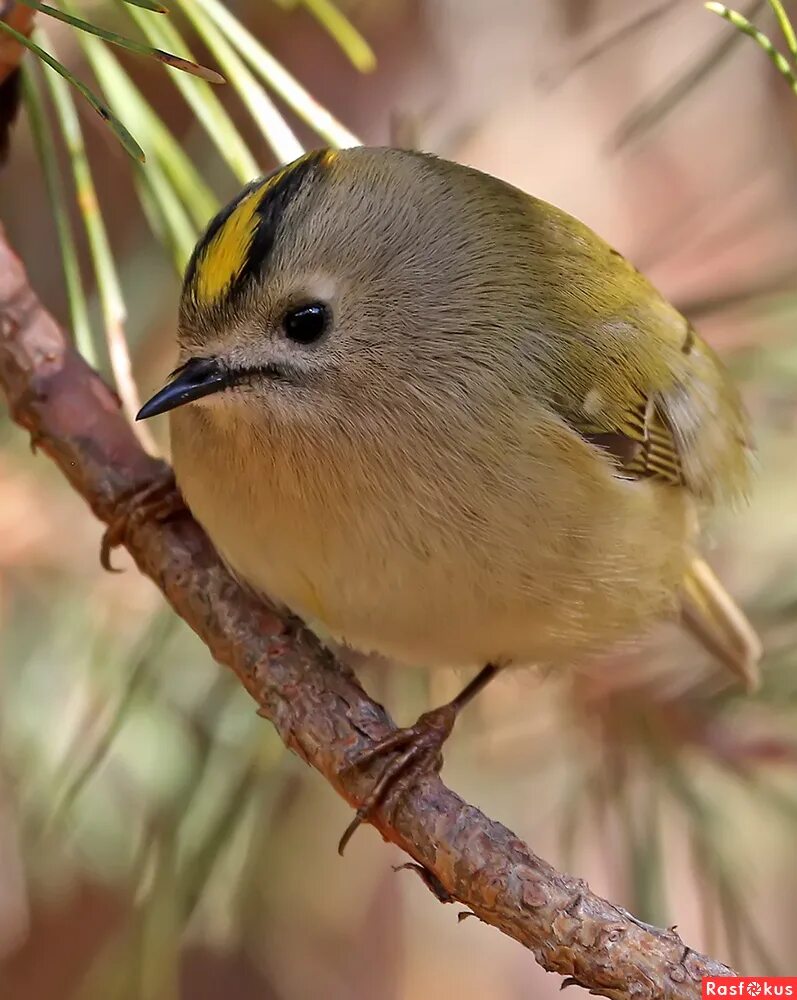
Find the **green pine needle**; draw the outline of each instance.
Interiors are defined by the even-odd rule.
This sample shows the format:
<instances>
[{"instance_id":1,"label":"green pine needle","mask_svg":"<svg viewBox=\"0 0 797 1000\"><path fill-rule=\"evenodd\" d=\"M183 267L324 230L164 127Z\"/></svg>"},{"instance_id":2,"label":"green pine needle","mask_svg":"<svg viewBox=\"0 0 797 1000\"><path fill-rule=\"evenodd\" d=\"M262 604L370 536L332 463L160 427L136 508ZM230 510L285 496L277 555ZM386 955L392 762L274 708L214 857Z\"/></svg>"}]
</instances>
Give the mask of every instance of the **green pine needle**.
<instances>
[{"instance_id":1,"label":"green pine needle","mask_svg":"<svg viewBox=\"0 0 797 1000\"><path fill-rule=\"evenodd\" d=\"M148 219L155 229L174 256L179 272L184 268L200 230L219 208L219 201L202 177L191 158L129 77L112 51L88 36L83 36L83 49L96 78L115 107L124 109L132 125L145 141L151 154L147 167L137 170L136 179L139 191L147 191L145 209ZM153 160L158 168L149 176ZM151 212L155 205L161 206L156 213Z\"/></svg>"},{"instance_id":2,"label":"green pine needle","mask_svg":"<svg viewBox=\"0 0 797 1000\"><path fill-rule=\"evenodd\" d=\"M20 44L32 52L59 75L78 90L112 130L127 152L137 161L145 162L145 154L136 141L123 124L88 86L78 79L60 62L29 38L16 30L0 18L0 30L13 38Z\"/></svg>"},{"instance_id":3,"label":"green pine needle","mask_svg":"<svg viewBox=\"0 0 797 1000\"><path fill-rule=\"evenodd\" d=\"M787 43L790 52L793 56L797 56L797 36L786 12L780 0L769 0L770 6L774 12L781 30Z\"/></svg>"},{"instance_id":4,"label":"green pine needle","mask_svg":"<svg viewBox=\"0 0 797 1000\"><path fill-rule=\"evenodd\" d=\"M202 8L226 39L240 54L258 76L284 100L286 104L322 138L333 146L344 148L360 145L360 140L336 119L333 115L317 102L240 21L227 9L227 5L218 0L191 0L192 3Z\"/></svg>"},{"instance_id":5,"label":"green pine needle","mask_svg":"<svg viewBox=\"0 0 797 1000\"><path fill-rule=\"evenodd\" d=\"M23 61L21 69L23 94L28 121L42 167L60 250L63 273L70 313L70 325L73 338L79 353L95 368L97 364L96 348L93 341L86 298L80 273L77 249L68 206L68 200L50 126L47 120L44 100L40 83L30 61Z\"/></svg>"},{"instance_id":6,"label":"green pine needle","mask_svg":"<svg viewBox=\"0 0 797 1000\"><path fill-rule=\"evenodd\" d=\"M372 72L376 66L376 56L367 41L338 8L329 0L300 0L313 15L334 40L356 69L364 73Z\"/></svg>"},{"instance_id":7,"label":"green pine needle","mask_svg":"<svg viewBox=\"0 0 797 1000\"><path fill-rule=\"evenodd\" d=\"M794 69L786 58L776 49L771 40L750 22L745 16L721 3L711 1L704 4L707 9L731 23L739 32L752 38L767 55L777 70L784 78L795 93L797 93L797 76ZM792 53L797 52L797 44L791 24L778 0L769 0L770 4L775 12Z\"/></svg>"},{"instance_id":8,"label":"green pine needle","mask_svg":"<svg viewBox=\"0 0 797 1000\"><path fill-rule=\"evenodd\" d=\"M181 57L108 30L51 6L39 0L18 0L24 5L78 29L95 35L107 42L118 46L139 55L153 58L169 66L199 77L212 83L221 84L226 82L220 74L213 70Z\"/></svg>"},{"instance_id":9,"label":"green pine needle","mask_svg":"<svg viewBox=\"0 0 797 1000\"><path fill-rule=\"evenodd\" d=\"M155 0L124 0L125 3L158 13L167 14L170 12L168 8Z\"/></svg>"},{"instance_id":10,"label":"green pine needle","mask_svg":"<svg viewBox=\"0 0 797 1000\"><path fill-rule=\"evenodd\" d=\"M304 148L292 130L281 115L263 87L206 13L192 0L181 0L184 13L226 73L231 84L239 94L266 141L278 160L283 163L291 162L303 154Z\"/></svg>"},{"instance_id":11,"label":"green pine needle","mask_svg":"<svg viewBox=\"0 0 797 1000\"><path fill-rule=\"evenodd\" d=\"M155 234L168 250L178 274L182 275L198 238L198 230L193 225L185 206L177 199L171 181L161 163L149 163L146 169L139 171L136 178L136 187L140 202L150 226Z\"/></svg>"},{"instance_id":12,"label":"green pine needle","mask_svg":"<svg viewBox=\"0 0 797 1000\"><path fill-rule=\"evenodd\" d=\"M194 113L197 120L205 129L209 137L238 180L242 183L249 181L260 174L259 166L249 148L210 86L204 81L178 73L173 78L176 85ZM151 43L158 46L166 45L189 59L191 54L178 31L168 20L160 19L153 20L134 8L128 11Z\"/></svg>"},{"instance_id":13,"label":"green pine needle","mask_svg":"<svg viewBox=\"0 0 797 1000\"><path fill-rule=\"evenodd\" d=\"M132 374L132 367L125 332L126 310L114 256L110 244L104 216L100 207L82 132L72 94L61 75L49 75L47 79L70 159L77 193L77 200L85 228L96 279L109 358L116 388L127 416L132 422L140 406L138 392ZM143 447L149 451L158 453L149 431L142 433L135 422L134 429ZM50 46L41 28L37 28L37 33ZM54 57L40 47L41 52L54 62ZM85 39L99 43L88 34Z\"/></svg>"}]
</instances>

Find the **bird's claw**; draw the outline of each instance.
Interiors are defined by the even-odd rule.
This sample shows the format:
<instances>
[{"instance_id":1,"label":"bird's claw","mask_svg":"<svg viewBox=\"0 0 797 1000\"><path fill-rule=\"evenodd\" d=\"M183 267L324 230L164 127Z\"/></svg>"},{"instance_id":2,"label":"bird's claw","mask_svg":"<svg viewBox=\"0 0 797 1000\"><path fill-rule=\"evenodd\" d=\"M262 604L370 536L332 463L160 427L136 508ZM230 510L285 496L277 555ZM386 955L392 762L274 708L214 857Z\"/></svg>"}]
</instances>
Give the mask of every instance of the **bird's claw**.
<instances>
[{"instance_id":1,"label":"bird's claw","mask_svg":"<svg viewBox=\"0 0 797 1000\"><path fill-rule=\"evenodd\" d=\"M421 716L413 726L396 731L352 760L346 769L363 769L379 758L392 754L397 755L385 765L381 773L340 840L338 850L342 854L355 831L362 823L369 820L377 809L389 800L394 804L400 800L410 786L421 777L439 772L442 762L442 748L452 729L456 716L456 710L450 705L445 705Z\"/></svg>"},{"instance_id":2,"label":"bird's claw","mask_svg":"<svg viewBox=\"0 0 797 1000\"><path fill-rule=\"evenodd\" d=\"M170 469L155 480L126 494L118 503L113 517L103 535L100 552L100 561L103 568L111 572L116 572L110 561L112 550L126 541L132 532L145 523L151 521L162 522L187 511L185 502L176 484L173 473Z\"/></svg>"}]
</instances>

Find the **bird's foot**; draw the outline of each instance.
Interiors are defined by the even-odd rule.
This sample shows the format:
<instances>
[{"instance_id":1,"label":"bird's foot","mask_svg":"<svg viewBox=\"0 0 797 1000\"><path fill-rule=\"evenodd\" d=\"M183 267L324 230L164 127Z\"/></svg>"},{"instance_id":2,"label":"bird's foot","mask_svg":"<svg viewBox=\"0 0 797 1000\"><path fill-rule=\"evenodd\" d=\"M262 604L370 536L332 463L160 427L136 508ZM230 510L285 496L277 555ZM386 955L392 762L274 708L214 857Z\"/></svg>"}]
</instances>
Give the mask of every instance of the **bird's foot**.
<instances>
[{"instance_id":1,"label":"bird's foot","mask_svg":"<svg viewBox=\"0 0 797 1000\"><path fill-rule=\"evenodd\" d=\"M341 838L338 849L341 856L355 831L364 821L368 821L376 810L389 800L394 804L404 795L409 787L421 777L439 772L442 765L442 747L452 730L457 714L457 707L451 703L422 714L413 726L398 730L361 754L348 765L347 769L363 769L379 758L395 754L392 760L388 760L370 792Z\"/></svg>"},{"instance_id":2,"label":"bird's foot","mask_svg":"<svg viewBox=\"0 0 797 1000\"><path fill-rule=\"evenodd\" d=\"M116 511L102 538L100 554L100 562L105 570L115 572L110 560L112 550L125 542L133 531L145 523L152 521L161 522L188 512L185 502L176 484L172 470L168 469L154 481L127 494L118 502Z\"/></svg>"}]
</instances>

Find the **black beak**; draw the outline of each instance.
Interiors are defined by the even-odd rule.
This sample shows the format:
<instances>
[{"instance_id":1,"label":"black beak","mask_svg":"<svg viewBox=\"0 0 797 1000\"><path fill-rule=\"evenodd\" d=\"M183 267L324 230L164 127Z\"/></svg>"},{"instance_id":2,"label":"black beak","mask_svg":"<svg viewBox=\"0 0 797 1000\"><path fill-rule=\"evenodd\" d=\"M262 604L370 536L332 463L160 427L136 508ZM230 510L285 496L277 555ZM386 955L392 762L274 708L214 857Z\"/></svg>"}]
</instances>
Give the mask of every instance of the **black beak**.
<instances>
[{"instance_id":1,"label":"black beak","mask_svg":"<svg viewBox=\"0 0 797 1000\"><path fill-rule=\"evenodd\" d=\"M171 381L144 404L136 416L136 420L147 419L222 390L231 384L229 373L223 369L219 361L213 358L192 358L174 372Z\"/></svg>"}]
</instances>

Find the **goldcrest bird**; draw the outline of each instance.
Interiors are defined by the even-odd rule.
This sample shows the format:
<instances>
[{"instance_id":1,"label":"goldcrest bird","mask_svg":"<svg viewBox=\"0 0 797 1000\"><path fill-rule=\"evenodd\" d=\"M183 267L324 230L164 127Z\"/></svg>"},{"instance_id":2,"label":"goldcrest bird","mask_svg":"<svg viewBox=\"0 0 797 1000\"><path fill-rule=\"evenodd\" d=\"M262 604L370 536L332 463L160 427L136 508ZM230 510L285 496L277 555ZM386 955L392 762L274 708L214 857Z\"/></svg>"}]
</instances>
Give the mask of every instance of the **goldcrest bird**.
<instances>
[{"instance_id":1,"label":"goldcrest bird","mask_svg":"<svg viewBox=\"0 0 797 1000\"><path fill-rule=\"evenodd\" d=\"M311 153L266 178L253 181L210 223L186 270L178 326L180 367L138 416L169 412L175 476L188 505L234 573L254 589L288 609L330 641L410 665L482 668L460 697L384 743L378 751L404 750L386 768L360 818L366 815L408 767L434 766L458 710L504 665L563 664L636 635L655 619L677 613L710 650L752 685L760 652L757 636L696 551L700 514L712 504L744 496L751 480L748 432L739 397L715 354L639 272L584 225L553 206L484 173L423 153L364 147Z\"/></svg>"}]
</instances>

